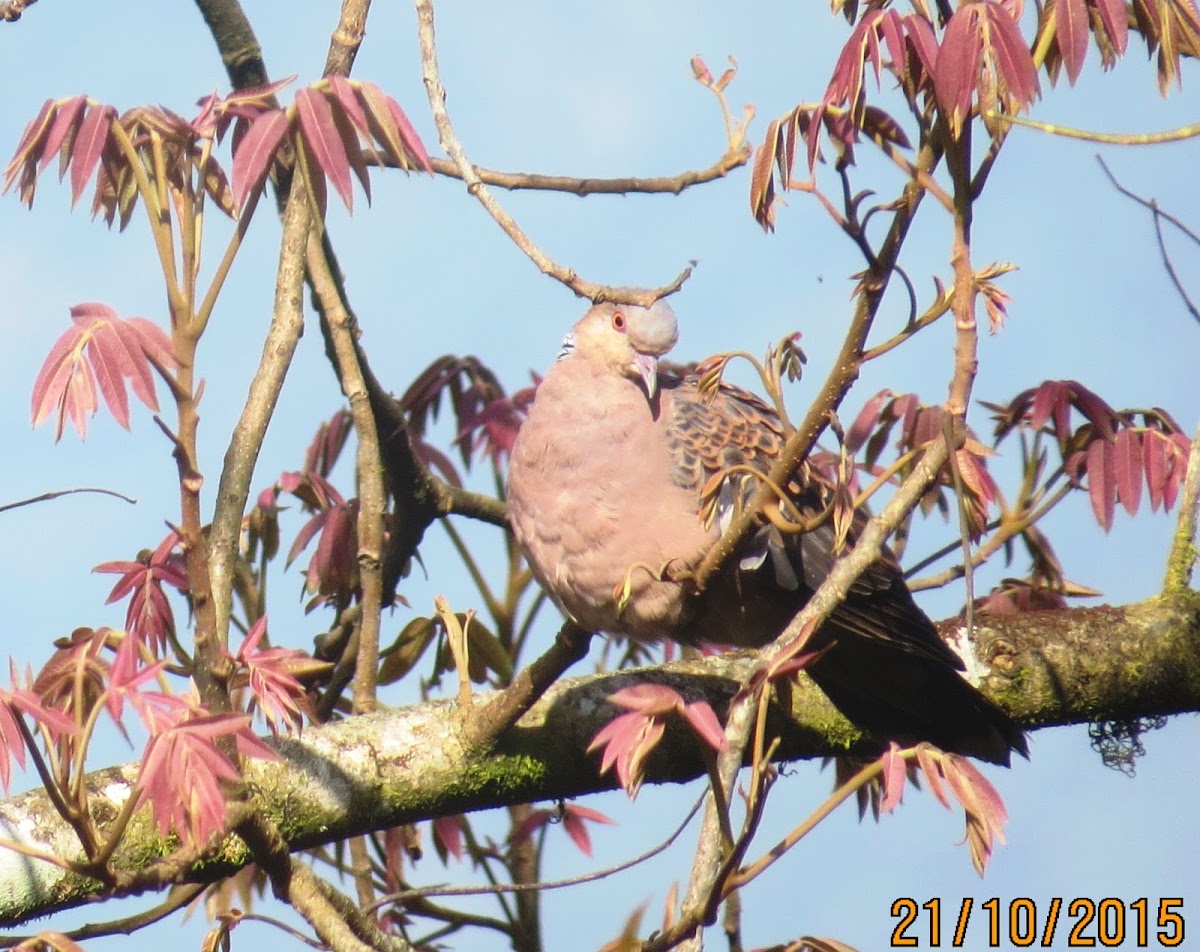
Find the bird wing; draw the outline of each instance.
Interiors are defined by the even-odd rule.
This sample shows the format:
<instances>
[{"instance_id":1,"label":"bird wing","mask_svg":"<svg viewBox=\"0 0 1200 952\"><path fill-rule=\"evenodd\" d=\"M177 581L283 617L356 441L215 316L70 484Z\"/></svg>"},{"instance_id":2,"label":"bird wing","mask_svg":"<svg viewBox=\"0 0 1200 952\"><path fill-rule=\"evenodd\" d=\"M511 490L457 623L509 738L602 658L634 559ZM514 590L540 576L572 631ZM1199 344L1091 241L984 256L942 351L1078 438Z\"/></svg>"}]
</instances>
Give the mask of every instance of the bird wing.
<instances>
[{"instance_id":1,"label":"bird wing","mask_svg":"<svg viewBox=\"0 0 1200 952\"><path fill-rule=\"evenodd\" d=\"M723 530L752 497L762 482L754 473L766 475L785 443L783 426L775 410L746 390L724 383L712 392L702 392L697 377L691 376L670 387L671 409L665 422L672 463L672 480L697 493L699 511ZM853 546L868 516L857 511L844 543L840 544L831 518L820 518L833 499L833 487L803 465L785 487L789 498L806 522L817 524L808 532L784 532L771 523L764 524L742 544L738 557L742 572L772 572L779 597L796 592L796 610L825 579L838 555ZM858 578L824 627L833 639L855 634L962 669L962 661L938 636L931 622L913 601L895 556L887 550Z\"/></svg>"}]
</instances>

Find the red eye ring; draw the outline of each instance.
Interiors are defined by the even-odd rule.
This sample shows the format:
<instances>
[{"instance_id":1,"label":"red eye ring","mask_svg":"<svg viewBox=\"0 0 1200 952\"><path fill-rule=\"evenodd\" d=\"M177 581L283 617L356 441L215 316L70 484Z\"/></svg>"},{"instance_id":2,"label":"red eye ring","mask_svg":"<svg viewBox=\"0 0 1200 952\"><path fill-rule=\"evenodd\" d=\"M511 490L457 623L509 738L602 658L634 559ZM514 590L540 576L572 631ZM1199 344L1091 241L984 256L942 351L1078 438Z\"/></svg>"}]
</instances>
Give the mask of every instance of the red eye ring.
<instances>
[{"instance_id":1,"label":"red eye ring","mask_svg":"<svg viewBox=\"0 0 1200 952\"><path fill-rule=\"evenodd\" d=\"M626 328L626 321L622 311L615 311L612 317L612 327L619 332L624 333Z\"/></svg>"}]
</instances>

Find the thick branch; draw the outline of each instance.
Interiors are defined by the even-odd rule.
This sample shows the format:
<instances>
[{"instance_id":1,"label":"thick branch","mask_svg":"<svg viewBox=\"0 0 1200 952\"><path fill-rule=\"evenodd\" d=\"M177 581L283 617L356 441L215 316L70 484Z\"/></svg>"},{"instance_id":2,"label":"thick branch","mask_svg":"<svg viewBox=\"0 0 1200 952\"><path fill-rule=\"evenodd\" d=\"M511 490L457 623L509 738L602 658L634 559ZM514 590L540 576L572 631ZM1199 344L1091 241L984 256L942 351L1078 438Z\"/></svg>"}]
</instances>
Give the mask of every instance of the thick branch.
<instances>
[{"instance_id":1,"label":"thick branch","mask_svg":"<svg viewBox=\"0 0 1200 952\"><path fill-rule=\"evenodd\" d=\"M572 679L557 683L503 739L491 756L474 755L456 704L439 702L351 719L274 742L284 759L277 763L253 762L246 771L259 803L292 849L305 848L424 817L547 798L570 797L613 787L613 777L596 775L596 759L582 754L595 732L615 714L603 698L635 680L664 680L692 699L707 698L721 713L758 660L741 653L616 675ZM1200 710L1200 594L1124 606L980 618L975 625L977 666L986 674L981 688L1027 728ZM71 907L111 893L100 883L14 852L0 852L0 922L11 923ZM775 710L772 730L782 738L779 755L783 760L823 756L859 747L864 740L805 678L800 680L785 711ZM70 857L78 852L78 840L39 789L0 804L4 835L36 850ZM704 773L704 762L685 729L670 733L651 760L648 777L652 782L684 781ZM137 814L113 863L134 874L150 859L169 851L144 809ZM137 764L97 771L87 778L98 821L116 814L136 778ZM231 872L249 859L247 847L232 836L187 878L206 882Z\"/></svg>"}]
</instances>

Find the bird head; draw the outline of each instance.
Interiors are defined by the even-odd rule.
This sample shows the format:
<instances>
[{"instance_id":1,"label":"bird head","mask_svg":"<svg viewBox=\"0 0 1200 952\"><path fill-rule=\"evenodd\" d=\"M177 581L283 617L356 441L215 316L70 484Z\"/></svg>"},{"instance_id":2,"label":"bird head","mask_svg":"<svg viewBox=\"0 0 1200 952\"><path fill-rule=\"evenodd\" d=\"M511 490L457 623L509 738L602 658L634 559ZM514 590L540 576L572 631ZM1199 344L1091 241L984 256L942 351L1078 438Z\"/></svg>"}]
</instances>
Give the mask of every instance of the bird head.
<instances>
[{"instance_id":1,"label":"bird head","mask_svg":"<svg viewBox=\"0 0 1200 952\"><path fill-rule=\"evenodd\" d=\"M678 340L678 324L672 309L663 299L648 307L610 303L595 304L575 326L572 333L574 348L579 354L599 363L610 371L643 383L648 397L652 400L657 392L658 359L669 351Z\"/></svg>"}]
</instances>

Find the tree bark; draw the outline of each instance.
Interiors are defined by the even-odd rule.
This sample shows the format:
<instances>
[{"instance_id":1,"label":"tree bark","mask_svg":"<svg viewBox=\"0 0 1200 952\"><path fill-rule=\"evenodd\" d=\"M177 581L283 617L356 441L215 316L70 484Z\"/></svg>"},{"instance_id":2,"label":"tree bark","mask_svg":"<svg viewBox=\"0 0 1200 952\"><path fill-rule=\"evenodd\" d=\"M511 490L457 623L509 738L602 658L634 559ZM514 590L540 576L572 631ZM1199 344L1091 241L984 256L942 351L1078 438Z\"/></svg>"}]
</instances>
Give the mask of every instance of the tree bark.
<instances>
[{"instance_id":1,"label":"tree bark","mask_svg":"<svg viewBox=\"0 0 1200 952\"><path fill-rule=\"evenodd\" d=\"M461 708L447 700L362 716L272 741L280 761L249 761L245 777L257 801L294 851L433 816L538 800L564 798L614 788L615 777L597 775L598 758L583 755L592 737L615 713L604 699L622 686L649 680L670 684L690 700L707 699L719 714L755 667L755 655L741 652L616 674L566 679L556 684L489 753L474 753ZM1200 593L1128 605L978 618L967 661L982 690L1027 728L1200 711ZM150 867L173 850L144 807L137 813L113 861L129 881L117 888L8 849L0 851L0 923L8 925L103 898L143 891L163 883ZM803 676L773 705L772 730L782 738L777 758L788 761L862 750L862 737ZM39 788L0 803L0 835L33 850L65 858L81 856L76 837ZM695 741L681 725L673 725L649 762L647 783L680 782L699 776L705 768ZM111 820L135 787L137 763L98 770L87 778L94 815ZM211 881L234 871L250 859L245 843L232 834L177 878L194 882ZM940 626L952 643L960 625L954 621Z\"/></svg>"}]
</instances>

